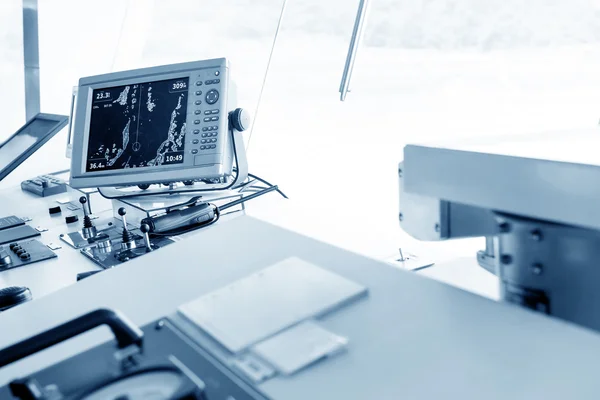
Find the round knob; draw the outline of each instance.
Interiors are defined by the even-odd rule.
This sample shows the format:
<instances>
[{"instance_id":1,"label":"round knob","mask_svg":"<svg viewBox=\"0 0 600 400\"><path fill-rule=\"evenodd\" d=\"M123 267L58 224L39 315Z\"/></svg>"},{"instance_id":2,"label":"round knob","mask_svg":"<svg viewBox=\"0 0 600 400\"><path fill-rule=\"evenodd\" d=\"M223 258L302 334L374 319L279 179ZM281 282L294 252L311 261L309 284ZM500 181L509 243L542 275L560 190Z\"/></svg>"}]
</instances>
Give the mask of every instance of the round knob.
<instances>
[{"instance_id":1,"label":"round knob","mask_svg":"<svg viewBox=\"0 0 600 400\"><path fill-rule=\"evenodd\" d=\"M8 266L12 264L12 260L8 253L4 252L5 253L0 253L0 267L4 267Z\"/></svg>"},{"instance_id":2,"label":"round knob","mask_svg":"<svg viewBox=\"0 0 600 400\"><path fill-rule=\"evenodd\" d=\"M141 232L145 234L150 232L150 228L149 225L144 223L145 224L141 224L140 228Z\"/></svg>"},{"instance_id":3,"label":"round knob","mask_svg":"<svg viewBox=\"0 0 600 400\"><path fill-rule=\"evenodd\" d=\"M120 216L124 216L126 215L126 211L124 207L122 207L118 209L118 213Z\"/></svg>"},{"instance_id":4,"label":"round knob","mask_svg":"<svg viewBox=\"0 0 600 400\"><path fill-rule=\"evenodd\" d=\"M233 111L229 113L229 121L231 128L241 132L245 131L249 126L251 122L250 113L242 108L238 108Z\"/></svg>"},{"instance_id":5,"label":"round knob","mask_svg":"<svg viewBox=\"0 0 600 400\"><path fill-rule=\"evenodd\" d=\"M0 289L0 310L7 309L13 306L23 303L32 299L32 295L30 289L26 287L21 287L13 286Z\"/></svg>"},{"instance_id":6,"label":"round knob","mask_svg":"<svg viewBox=\"0 0 600 400\"><path fill-rule=\"evenodd\" d=\"M85 204L87 201L86 197L85 196L81 196L79 199L79 201L81 204Z\"/></svg>"}]
</instances>

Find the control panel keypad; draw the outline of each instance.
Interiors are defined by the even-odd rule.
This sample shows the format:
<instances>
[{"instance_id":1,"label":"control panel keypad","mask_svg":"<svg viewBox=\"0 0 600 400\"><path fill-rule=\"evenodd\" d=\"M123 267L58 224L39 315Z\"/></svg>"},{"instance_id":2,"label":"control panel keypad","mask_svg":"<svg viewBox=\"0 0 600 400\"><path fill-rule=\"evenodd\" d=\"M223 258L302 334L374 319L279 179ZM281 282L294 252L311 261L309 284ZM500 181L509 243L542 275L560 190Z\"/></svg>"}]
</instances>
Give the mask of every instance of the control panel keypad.
<instances>
[{"instance_id":1,"label":"control panel keypad","mask_svg":"<svg viewBox=\"0 0 600 400\"><path fill-rule=\"evenodd\" d=\"M207 150L216 149L219 125L205 125L205 123L218 122L220 119L218 115L220 111L216 104L220 98L220 94L217 88L209 88L205 94L202 90L196 90L194 95L198 96L194 100L194 115L204 115L205 117L201 119L193 119L193 125L202 125L201 130L201 140L197 139L192 140L192 144L196 145L201 144L200 146L195 146L191 150L191 154L197 154L199 150ZM212 85L216 85L220 83L220 79L201 79L203 76L198 76L195 81L195 86ZM200 109L204 102L213 108L205 109ZM200 126L199 129L194 129L193 134L200 134ZM215 71L214 75L219 76L221 72Z\"/></svg>"}]
</instances>

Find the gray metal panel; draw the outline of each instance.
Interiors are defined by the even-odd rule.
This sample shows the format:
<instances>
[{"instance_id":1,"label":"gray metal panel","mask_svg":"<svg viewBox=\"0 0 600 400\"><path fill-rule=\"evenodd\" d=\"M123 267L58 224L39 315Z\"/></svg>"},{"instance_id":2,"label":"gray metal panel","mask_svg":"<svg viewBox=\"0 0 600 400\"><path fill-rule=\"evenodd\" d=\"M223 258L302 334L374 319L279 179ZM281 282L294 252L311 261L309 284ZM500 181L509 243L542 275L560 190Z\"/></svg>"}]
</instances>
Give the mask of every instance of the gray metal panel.
<instances>
[{"instance_id":1,"label":"gray metal panel","mask_svg":"<svg viewBox=\"0 0 600 400\"><path fill-rule=\"evenodd\" d=\"M600 166L519 157L413 145L407 145L404 151L404 162L407 172L404 178L404 188L407 193L430 197L539 219L600 229L600 209L597 202L600 197L600 186L594 183L600 181Z\"/></svg>"},{"instance_id":2,"label":"gray metal panel","mask_svg":"<svg viewBox=\"0 0 600 400\"><path fill-rule=\"evenodd\" d=\"M448 207L448 202L433 197L429 197L407 192L405 188L405 180L406 170L405 163L401 162L398 167L399 185L399 210L398 217L401 228L417 239L422 240L438 241L447 239L449 230Z\"/></svg>"},{"instance_id":3,"label":"gray metal panel","mask_svg":"<svg viewBox=\"0 0 600 400\"><path fill-rule=\"evenodd\" d=\"M40 97L39 54L38 23L38 0L23 0L22 8L23 10L23 39L24 61L25 102L26 112L26 120L30 119L40 112Z\"/></svg>"},{"instance_id":4,"label":"gray metal panel","mask_svg":"<svg viewBox=\"0 0 600 400\"><path fill-rule=\"evenodd\" d=\"M137 324L143 324L173 312L177 306L291 256L297 256L367 287L369 296L320 320L319 324L329 331L349 339L348 351L289 377L274 378L259 386L272 399L430 399L434 398L501 399L596 399L598 395L597 371L600 366L600 336L593 332L506 304L500 304L364 257L331 246L248 217L239 218L214 225L190 238L130 262L127 266L106 271L38 301L34 301L0 314L0 326L7 327L0 336L0 348L97 307L111 307L121 311ZM111 337L106 329L79 337L17 364L0 370L0 385ZM231 242L235 237L235 251L224 250L224 244Z\"/></svg>"}]
</instances>

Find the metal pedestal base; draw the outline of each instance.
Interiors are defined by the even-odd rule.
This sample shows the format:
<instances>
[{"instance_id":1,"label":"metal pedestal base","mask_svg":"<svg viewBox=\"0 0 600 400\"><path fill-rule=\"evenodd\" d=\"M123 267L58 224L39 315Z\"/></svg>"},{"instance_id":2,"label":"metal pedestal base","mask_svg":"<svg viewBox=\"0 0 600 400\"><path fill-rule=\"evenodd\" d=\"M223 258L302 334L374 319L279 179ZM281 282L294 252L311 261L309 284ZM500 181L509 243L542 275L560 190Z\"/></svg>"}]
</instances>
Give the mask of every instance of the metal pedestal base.
<instances>
[{"instance_id":1,"label":"metal pedestal base","mask_svg":"<svg viewBox=\"0 0 600 400\"><path fill-rule=\"evenodd\" d=\"M503 300L537 310L600 331L600 291L598 286L600 282L600 232L592 230L511 216L498 216L498 222L505 232L494 238L496 272L501 282L501 296Z\"/></svg>"}]
</instances>

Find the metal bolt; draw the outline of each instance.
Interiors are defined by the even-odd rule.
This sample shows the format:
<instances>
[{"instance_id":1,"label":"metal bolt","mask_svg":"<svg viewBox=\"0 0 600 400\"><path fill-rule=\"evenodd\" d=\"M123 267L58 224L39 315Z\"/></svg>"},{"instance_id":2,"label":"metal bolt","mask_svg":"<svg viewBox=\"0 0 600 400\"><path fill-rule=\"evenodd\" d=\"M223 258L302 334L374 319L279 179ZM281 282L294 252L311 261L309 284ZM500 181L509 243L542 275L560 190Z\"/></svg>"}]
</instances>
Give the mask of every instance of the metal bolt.
<instances>
[{"instance_id":1,"label":"metal bolt","mask_svg":"<svg viewBox=\"0 0 600 400\"><path fill-rule=\"evenodd\" d=\"M542 237L542 232L538 229L533 229L535 230L531 231L531 237L533 240L538 242L542 240L543 236Z\"/></svg>"},{"instance_id":2,"label":"metal bolt","mask_svg":"<svg viewBox=\"0 0 600 400\"><path fill-rule=\"evenodd\" d=\"M500 257L500 259L501 263L507 265L512 263L512 256L507 254L505 254Z\"/></svg>"},{"instance_id":3,"label":"metal bolt","mask_svg":"<svg viewBox=\"0 0 600 400\"><path fill-rule=\"evenodd\" d=\"M165 325L165 322L162 320L161 320L157 322L155 326L155 329L158 330L162 329Z\"/></svg>"},{"instance_id":4,"label":"metal bolt","mask_svg":"<svg viewBox=\"0 0 600 400\"><path fill-rule=\"evenodd\" d=\"M440 226L437 222L434 227L435 231L436 232L440 232Z\"/></svg>"},{"instance_id":5,"label":"metal bolt","mask_svg":"<svg viewBox=\"0 0 600 400\"><path fill-rule=\"evenodd\" d=\"M108 226L112 226L113 224L114 223L110 222L109 221Z\"/></svg>"},{"instance_id":6,"label":"metal bolt","mask_svg":"<svg viewBox=\"0 0 600 400\"><path fill-rule=\"evenodd\" d=\"M531 270L534 275L538 275L538 276L542 274L543 270L543 269L542 265L538 263L534 263L532 266Z\"/></svg>"},{"instance_id":7,"label":"metal bolt","mask_svg":"<svg viewBox=\"0 0 600 400\"><path fill-rule=\"evenodd\" d=\"M401 213L399 213L399 220L402 221L403 221L403 214Z\"/></svg>"}]
</instances>

